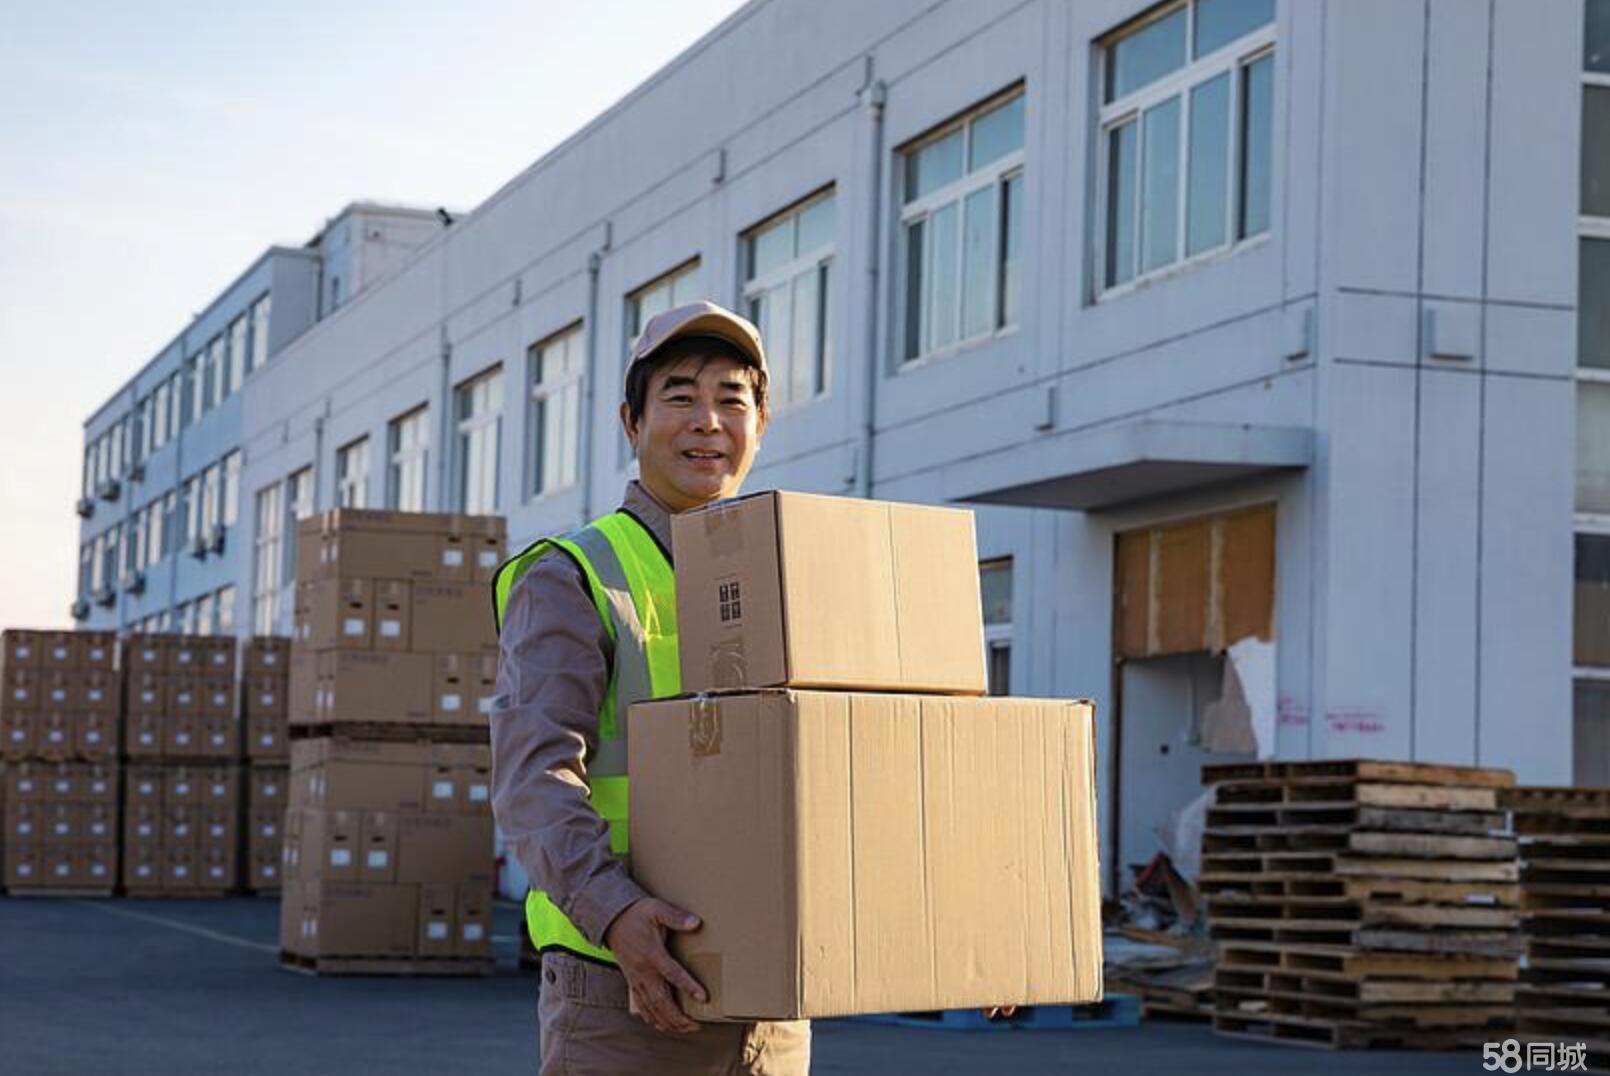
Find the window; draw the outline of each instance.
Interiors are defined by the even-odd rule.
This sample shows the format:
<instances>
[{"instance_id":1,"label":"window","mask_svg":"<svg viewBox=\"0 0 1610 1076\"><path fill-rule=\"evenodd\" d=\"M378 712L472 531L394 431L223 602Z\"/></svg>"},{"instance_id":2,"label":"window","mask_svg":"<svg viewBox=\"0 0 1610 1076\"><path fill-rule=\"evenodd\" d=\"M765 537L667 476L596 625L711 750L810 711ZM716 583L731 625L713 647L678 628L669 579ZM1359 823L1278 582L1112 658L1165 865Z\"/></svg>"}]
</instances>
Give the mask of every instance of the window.
<instances>
[{"instance_id":1,"label":"window","mask_svg":"<svg viewBox=\"0 0 1610 1076\"><path fill-rule=\"evenodd\" d=\"M161 543L152 549L161 551L154 554L158 557L173 553L178 537L178 523L179 501L178 491L169 491L162 500L162 510L160 517Z\"/></svg>"},{"instance_id":2,"label":"window","mask_svg":"<svg viewBox=\"0 0 1610 1076\"><path fill-rule=\"evenodd\" d=\"M207 403L208 408L218 407L231 391L228 381L228 370L225 338L222 333L212 339L207 348L207 386L208 390Z\"/></svg>"},{"instance_id":3,"label":"window","mask_svg":"<svg viewBox=\"0 0 1610 1076\"><path fill-rule=\"evenodd\" d=\"M128 521L122 551L121 572L128 575L143 569L145 557L146 522L146 508L132 514Z\"/></svg>"},{"instance_id":4,"label":"window","mask_svg":"<svg viewBox=\"0 0 1610 1076\"><path fill-rule=\"evenodd\" d=\"M1016 268L1021 246L1022 183L1024 151L1024 96L1020 87L948 123L902 151L903 201L901 210L905 361L944 350L966 340L984 337L1017 321L1020 288Z\"/></svg>"},{"instance_id":5,"label":"window","mask_svg":"<svg viewBox=\"0 0 1610 1076\"><path fill-rule=\"evenodd\" d=\"M456 470L455 499L458 511L471 514L493 513L497 510L498 492L499 448L502 406L501 367L494 368L460 385L455 392L455 412L457 417Z\"/></svg>"},{"instance_id":6,"label":"window","mask_svg":"<svg viewBox=\"0 0 1610 1076\"><path fill-rule=\"evenodd\" d=\"M213 529L221 522L222 495L222 466L216 463L206 468L202 476L202 501L200 525L200 536L209 537Z\"/></svg>"},{"instance_id":7,"label":"window","mask_svg":"<svg viewBox=\"0 0 1610 1076\"><path fill-rule=\"evenodd\" d=\"M329 306L328 311L333 312L341 305L342 297L341 280L339 276L332 276L330 280L329 295Z\"/></svg>"},{"instance_id":8,"label":"window","mask_svg":"<svg viewBox=\"0 0 1610 1076\"><path fill-rule=\"evenodd\" d=\"M339 449L336 458L337 480L337 503L340 507L367 508L367 486L369 467L369 443L366 435Z\"/></svg>"},{"instance_id":9,"label":"window","mask_svg":"<svg viewBox=\"0 0 1610 1076\"><path fill-rule=\"evenodd\" d=\"M250 312L251 325L250 334L250 369L255 370L267 364L268 357L268 333L271 298L270 294L265 294L252 305Z\"/></svg>"},{"instance_id":10,"label":"window","mask_svg":"<svg viewBox=\"0 0 1610 1076\"><path fill-rule=\"evenodd\" d=\"M78 593L80 597L87 597L93 588L94 541L81 544L78 583Z\"/></svg>"},{"instance_id":11,"label":"window","mask_svg":"<svg viewBox=\"0 0 1610 1076\"><path fill-rule=\"evenodd\" d=\"M658 314L693 301L700 297L700 260L695 258L628 295L625 322L625 354L628 358L638 337L649 320ZM618 437L618 463L624 469L633 461L630 444L622 430Z\"/></svg>"},{"instance_id":12,"label":"window","mask_svg":"<svg viewBox=\"0 0 1610 1076\"><path fill-rule=\"evenodd\" d=\"M189 425L197 421L206 409L206 389L207 373L205 352L193 356L187 363L186 372L190 390L188 394L189 402L185 415L185 424Z\"/></svg>"},{"instance_id":13,"label":"window","mask_svg":"<svg viewBox=\"0 0 1610 1076\"><path fill-rule=\"evenodd\" d=\"M182 602L177 606L175 618L180 633L186 635L196 635L196 620L194 606L188 602Z\"/></svg>"},{"instance_id":14,"label":"window","mask_svg":"<svg viewBox=\"0 0 1610 1076\"><path fill-rule=\"evenodd\" d=\"M1002 558L981 563L979 567L987 661L988 694L1002 696L1010 695L1010 675L1013 608L1012 577L1012 558Z\"/></svg>"},{"instance_id":15,"label":"window","mask_svg":"<svg viewBox=\"0 0 1610 1076\"><path fill-rule=\"evenodd\" d=\"M89 498L95 496L97 451L96 443L92 442L85 446L82 483L82 497Z\"/></svg>"},{"instance_id":16,"label":"window","mask_svg":"<svg viewBox=\"0 0 1610 1076\"><path fill-rule=\"evenodd\" d=\"M186 368L182 368L174 373L169 381L169 399L170 403L169 430L170 437L177 437L187 419L185 413L186 394L184 390L186 374Z\"/></svg>"},{"instance_id":17,"label":"window","mask_svg":"<svg viewBox=\"0 0 1610 1076\"><path fill-rule=\"evenodd\" d=\"M1191 0L1159 9L1103 43L1103 103L1100 109L1099 167L1102 226L1101 289L1110 289L1174 264L1268 231L1270 214L1274 17L1274 0Z\"/></svg>"},{"instance_id":18,"label":"window","mask_svg":"<svg viewBox=\"0 0 1610 1076\"><path fill-rule=\"evenodd\" d=\"M582 382L585 361L583 328L577 325L530 347L528 354L529 395L527 417L527 494L533 497L571 486L576 482L581 418Z\"/></svg>"},{"instance_id":19,"label":"window","mask_svg":"<svg viewBox=\"0 0 1610 1076\"><path fill-rule=\"evenodd\" d=\"M130 465L138 464L149 456L149 423L147 419L151 400L147 397L137 401L130 417L129 444Z\"/></svg>"},{"instance_id":20,"label":"window","mask_svg":"<svg viewBox=\"0 0 1610 1076\"><path fill-rule=\"evenodd\" d=\"M238 520L241 472L242 464L241 453L237 450L226 455L221 463L222 475L222 513L221 522L226 526L234 526Z\"/></svg>"},{"instance_id":21,"label":"window","mask_svg":"<svg viewBox=\"0 0 1610 1076\"><path fill-rule=\"evenodd\" d=\"M774 408L819 395L824 391L828 367L828 296L835 235L835 194L831 190L759 226L744 238L745 272L744 299L749 318L760 328L766 349L769 371L768 398Z\"/></svg>"},{"instance_id":22,"label":"window","mask_svg":"<svg viewBox=\"0 0 1610 1076\"><path fill-rule=\"evenodd\" d=\"M121 541L121 524L112 526L103 536L104 541L99 550L101 560L97 590L101 587L113 587L117 584Z\"/></svg>"},{"instance_id":23,"label":"window","mask_svg":"<svg viewBox=\"0 0 1610 1076\"><path fill-rule=\"evenodd\" d=\"M243 313L232 321L229 330L229 366L230 372L229 383L232 391L238 391L243 384L247 368L248 328L248 316Z\"/></svg>"},{"instance_id":24,"label":"window","mask_svg":"<svg viewBox=\"0 0 1610 1076\"><path fill-rule=\"evenodd\" d=\"M182 486L184 503L185 521L185 541L187 546L196 542L201 535L201 508L200 481L196 478L186 479Z\"/></svg>"},{"instance_id":25,"label":"window","mask_svg":"<svg viewBox=\"0 0 1610 1076\"><path fill-rule=\"evenodd\" d=\"M235 603L236 589L232 584L221 588L217 591L215 601L216 630L219 635L232 635L235 630Z\"/></svg>"},{"instance_id":26,"label":"window","mask_svg":"<svg viewBox=\"0 0 1610 1076\"><path fill-rule=\"evenodd\" d=\"M195 634L205 636L213 635L214 627L214 596L209 593L200 596L195 602Z\"/></svg>"},{"instance_id":27,"label":"window","mask_svg":"<svg viewBox=\"0 0 1610 1076\"><path fill-rule=\"evenodd\" d=\"M282 502L283 486L276 482L257 493L254 542L253 631L263 635L273 634L278 612L278 604L281 582L280 572L284 561L282 546L283 509Z\"/></svg>"},{"instance_id":28,"label":"window","mask_svg":"<svg viewBox=\"0 0 1610 1076\"><path fill-rule=\"evenodd\" d=\"M296 570L297 536L297 523L313 515L315 510L314 469L310 465L292 473L286 480L286 506L290 517L285 531L291 539L285 543L285 560L283 579L294 579Z\"/></svg>"},{"instance_id":29,"label":"window","mask_svg":"<svg viewBox=\"0 0 1610 1076\"><path fill-rule=\"evenodd\" d=\"M124 456L125 442L125 428L123 419L118 421L112 427L108 435L109 455L109 462L107 472L107 477L120 477L125 473Z\"/></svg>"},{"instance_id":30,"label":"window","mask_svg":"<svg viewBox=\"0 0 1610 1076\"><path fill-rule=\"evenodd\" d=\"M409 512L423 512L425 508L425 489L427 469L428 407L422 406L393 420L388 427L388 448L389 462L387 488L387 503L393 509Z\"/></svg>"},{"instance_id":31,"label":"window","mask_svg":"<svg viewBox=\"0 0 1610 1076\"><path fill-rule=\"evenodd\" d=\"M145 510L145 538L144 542L145 556L142 567L154 566L169 551L165 548L166 498L158 497L149 503Z\"/></svg>"},{"instance_id":32,"label":"window","mask_svg":"<svg viewBox=\"0 0 1610 1076\"><path fill-rule=\"evenodd\" d=\"M151 447L153 452L164 446L168 439L169 417L171 406L169 397L170 385L166 380L155 389L152 399L151 429Z\"/></svg>"}]
</instances>

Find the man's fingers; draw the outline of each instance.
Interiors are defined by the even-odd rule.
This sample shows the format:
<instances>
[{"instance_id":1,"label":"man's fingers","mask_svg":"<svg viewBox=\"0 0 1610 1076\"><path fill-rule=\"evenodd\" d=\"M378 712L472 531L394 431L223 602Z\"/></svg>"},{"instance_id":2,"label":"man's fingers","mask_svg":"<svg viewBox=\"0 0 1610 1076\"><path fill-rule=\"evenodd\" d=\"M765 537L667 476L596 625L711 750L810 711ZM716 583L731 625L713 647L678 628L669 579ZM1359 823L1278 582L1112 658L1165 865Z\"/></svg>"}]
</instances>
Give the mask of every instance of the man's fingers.
<instances>
[{"instance_id":1,"label":"man's fingers","mask_svg":"<svg viewBox=\"0 0 1610 1076\"><path fill-rule=\"evenodd\" d=\"M655 917L658 922L667 928L682 931L690 931L696 929L700 924L698 917L694 915L663 901L658 901L655 910Z\"/></svg>"},{"instance_id":2,"label":"man's fingers","mask_svg":"<svg viewBox=\"0 0 1610 1076\"><path fill-rule=\"evenodd\" d=\"M702 1002L708 1001L708 995L700 983L678 962L663 950L655 957L655 966L660 975L667 981Z\"/></svg>"},{"instance_id":3,"label":"man's fingers","mask_svg":"<svg viewBox=\"0 0 1610 1076\"><path fill-rule=\"evenodd\" d=\"M684 1014L676 1003L668 985L664 980L656 978L646 985L642 993L648 1008L655 1018L655 1025L659 1030L670 1033L685 1033L697 1030L697 1025Z\"/></svg>"}]
</instances>

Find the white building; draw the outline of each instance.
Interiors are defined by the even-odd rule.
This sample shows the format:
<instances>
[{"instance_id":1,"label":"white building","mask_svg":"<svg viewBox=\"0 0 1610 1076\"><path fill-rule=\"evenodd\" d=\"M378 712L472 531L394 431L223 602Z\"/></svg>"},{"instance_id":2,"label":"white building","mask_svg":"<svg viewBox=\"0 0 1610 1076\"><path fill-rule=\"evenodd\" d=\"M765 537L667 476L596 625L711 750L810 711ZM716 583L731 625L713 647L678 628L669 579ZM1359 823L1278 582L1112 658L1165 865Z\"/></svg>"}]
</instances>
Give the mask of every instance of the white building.
<instances>
[{"instance_id":1,"label":"white building","mask_svg":"<svg viewBox=\"0 0 1610 1076\"><path fill-rule=\"evenodd\" d=\"M347 504L507 514L515 546L612 509L631 470L615 416L625 352L646 316L695 295L755 313L773 355L776 415L750 485L977 506L995 684L1019 694L1092 696L1098 702L1109 869L1150 858L1158 825L1197 792L1197 768L1220 742L1205 704L1219 696L1225 648L1246 634L1268 636L1274 674L1256 690L1265 748L1287 758L1369 756L1508 766L1527 782L1610 782L1607 676L1610 568L1610 355L1610 0L1410 4L1396 0L947 0L754 0L627 97L282 350L244 389L242 513L257 555L237 583L253 613L236 624L289 629L293 490L313 476L303 509ZM1571 555L1574 528L1580 545L1575 657Z\"/></svg>"}]
</instances>

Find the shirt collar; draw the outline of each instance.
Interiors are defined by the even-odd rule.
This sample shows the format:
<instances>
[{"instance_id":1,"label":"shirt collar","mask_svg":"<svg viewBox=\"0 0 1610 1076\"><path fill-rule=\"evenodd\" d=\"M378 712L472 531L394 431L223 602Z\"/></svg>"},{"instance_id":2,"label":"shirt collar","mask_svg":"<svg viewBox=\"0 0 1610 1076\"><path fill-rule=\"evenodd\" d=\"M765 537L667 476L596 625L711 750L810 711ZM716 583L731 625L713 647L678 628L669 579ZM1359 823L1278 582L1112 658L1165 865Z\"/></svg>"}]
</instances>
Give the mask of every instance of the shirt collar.
<instances>
[{"instance_id":1,"label":"shirt collar","mask_svg":"<svg viewBox=\"0 0 1610 1076\"><path fill-rule=\"evenodd\" d=\"M648 529L670 559L672 547L670 520L671 513L647 491L636 478L629 482L620 508L634 517Z\"/></svg>"}]
</instances>

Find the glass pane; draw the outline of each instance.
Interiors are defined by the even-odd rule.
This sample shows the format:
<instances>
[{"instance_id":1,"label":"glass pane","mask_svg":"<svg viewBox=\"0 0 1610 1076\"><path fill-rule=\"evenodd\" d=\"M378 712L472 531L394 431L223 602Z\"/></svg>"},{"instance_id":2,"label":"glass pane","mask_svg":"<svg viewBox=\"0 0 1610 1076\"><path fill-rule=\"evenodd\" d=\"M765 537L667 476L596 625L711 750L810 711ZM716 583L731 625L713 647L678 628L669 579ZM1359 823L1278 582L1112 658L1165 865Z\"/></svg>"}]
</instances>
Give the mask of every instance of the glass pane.
<instances>
[{"instance_id":1,"label":"glass pane","mask_svg":"<svg viewBox=\"0 0 1610 1076\"><path fill-rule=\"evenodd\" d=\"M1583 381L1578 383L1577 390L1576 509L1587 512L1610 512L1610 385Z\"/></svg>"},{"instance_id":2,"label":"glass pane","mask_svg":"<svg viewBox=\"0 0 1610 1076\"><path fill-rule=\"evenodd\" d=\"M958 129L943 138L907 155L905 182L906 200L910 201L932 192L957 179L962 175L963 131Z\"/></svg>"},{"instance_id":3,"label":"glass pane","mask_svg":"<svg viewBox=\"0 0 1610 1076\"><path fill-rule=\"evenodd\" d=\"M1242 128L1240 209L1238 239L1266 232L1269 227L1273 56L1265 56L1245 67L1243 77L1241 112Z\"/></svg>"},{"instance_id":4,"label":"glass pane","mask_svg":"<svg viewBox=\"0 0 1610 1076\"><path fill-rule=\"evenodd\" d=\"M560 470L560 485L571 486L576 481L582 390L580 382L573 382L564 390L560 443L562 463Z\"/></svg>"},{"instance_id":5,"label":"glass pane","mask_svg":"<svg viewBox=\"0 0 1610 1076\"><path fill-rule=\"evenodd\" d=\"M791 216L755 234L751 241L751 252L750 279L772 272L792 259L794 250L794 239L795 217Z\"/></svg>"},{"instance_id":6,"label":"glass pane","mask_svg":"<svg viewBox=\"0 0 1610 1076\"><path fill-rule=\"evenodd\" d=\"M1110 287L1131 279L1134 274L1135 195L1137 160L1137 124L1131 120L1108 134L1108 157L1107 222L1106 248L1107 252L1106 284Z\"/></svg>"},{"instance_id":7,"label":"glass pane","mask_svg":"<svg viewBox=\"0 0 1610 1076\"><path fill-rule=\"evenodd\" d=\"M971 193L964 201L964 218L962 284L962 337L967 338L991 331L994 326L994 288L997 275L995 256L995 232L998 218L995 203L995 187L991 186Z\"/></svg>"},{"instance_id":8,"label":"glass pane","mask_svg":"<svg viewBox=\"0 0 1610 1076\"><path fill-rule=\"evenodd\" d=\"M1578 364L1585 367L1610 368L1610 240L1582 239L1579 245L1578 348Z\"/></svg>"},{"instance_id":9,"label":"glass pane","mask_svg":"<svg viewBox=\"0 0 1610 1076\"><path fill-rule=\"evenodd\" d=\"M1020 94L975 119L972 124L972 138L969 154L969 171L978 169L1024 147L1024 95Z\"/></svg>"},{"instance_id":10,"label":"glass pane","mask_svg":"<svg viewBox=\"0 0 1610 1076\"><path fill-rule=\"evenodd\" d=\"M924 293L925 266L922 258L926 228L926 220L917 220L907 227L905 279L905 340L904 355L908 360L921 354L922 297Z\"/></svg>"},{"instance_id":11,"label":"glass pane","mask_svg":"<svg viewBox=\"0 0 1610 1076\"><path fill-rule=\"evenodd\" d=\"M1182 66L1186 60L1186 9L1182 7L1167 16L1116 42L1107 48L1106 65L1106 101L1110 102L1148 84Z\"/></svg>"},{"instance_id":12,"label":"glass pane","mask_svg":"<svg viewBox=\"0 0 1610 1076\"><path fill-rule=\"evenodd\" d=\"M1586 0L1584 67L1587 71L1610 74L1610 0Z\"/></svg>"},{"instance_id":13,"label":"glass pane","mask_svg":"<svg viewBox=\"0 0 1610 1076\"><path fill-rule=\"evenodd\" d=\"M1176 97L1146 111L1143 116L1143 167L1141 200L1142 272L1172 263L1177 257L1178 233L1179 151L1180 98Z\"/></svg>"},{"instance_id":14,"label":"glass pane","mask_svg":"<svg viewBox=\"0 0 1610 1076\"><path fill-rule=\"evenodd\" d=\"M816 365L814 388L817 393L825 392L828 366L830 361L831 338L829 314L831 299L831 262L820 264L816 269L818 303L817 320L817 333L818 345L815 353Z\"/></svg>"},{"instance_id":15,"label":"glass pane","mask_svg":"<svg viewBox=\"0 0 1610 1076\"><path fill-rule=\"evenodd\" d=\"M789 397L795 401L808 399L815 394L815 387L818 311L817 274L813 269L795 277L793 283L793 325Z\"/></svg>"},{"instance_id":16,"label":"glass pane","mask_svg":"<svg viewBox=\"0 0 1610 1076\"><path fill-rule=\"evenodd\" d=\"M1195 56L1201 57L1274 20L1274 0L1197 0L1195 20Z\"/></svg>"},{"instance_id":17,"label":"glass pane","mask_svg":"<svg viewBox=\"0 0 1610 1076\"><path fill-rule=\"evenodd\" d=\"M695 264L671 281L669 306L680 306L698 299L700 288L700 268Z\"/></svg>"},{"instance_id":18,"label":"glass pane","mask_svg":"<svg viewBox=\"0 0 1610 1076\"><path fill-rule=\"evenodd\" d=\"M929 261L931 269L928 284L928 351L945 347L956 341L956 323L958 292L958 205L952 202L929 217Z\"/></svg>"},{"instance_id":19,"label":"glass pane","mask_svg":"<svg viewBox=\"0 0 1610 1076\"><path fill-rule=\"evenodd\" d=\"M1581 213L1589 215L1610 217L1610 87L1588 86L1584 88L1582 127L1581 182L1582 192Z\"/></svg>"},{"instance_id":20,"label":"glass pane","mask_svg":"<svg viewBox=\"0 0 1610 1076\"><path fill-rule=\"evenodd\" d=\"M1579 787L1600 788L1610 786L1610 683L1580 680L1574 683L1573 703L1573 784Z\"/></svg>"},{"instance_id":21,"label":"glass pane","mask_svg":"<svg viewBox=\"0 0 1610 1076\"><path fill-rule=\"evenodd\" d=\"M998 624L1009 623L1013 620L1012 609L1013 600L1012 587L1012 562L1008 559L980 565L980 581L984 624Z\"/></svg>"},{"instance_id":22,"label":"glass pane","mask_svg":"<svg viewBox=\"0 0 1610 1076\"><path fill-rule=\"evenodd\" d=\"M1579 666L1610 666L1610 536L1576 534L1575 539L1574 631L1574 663Z\"/></svg>"},{"instance_id":23,"label":"glass pane","mask_svg":"<svg viewBox=\"0 0 1610 1076\"><path fill-rule=\"evenodd\" d=\"M1002 218L1001 230L1002 242L1000 261L1000 288L1001 292L999 324L1003 326L1016 324L1018 320L1019 289L1018 272L1021 244L1021 222L1022 174L1009 177L1003 185Z\"/></svg>"},{"instance_id":24,"label":"glass pane","mask_svg":"<svg viewBox=\"0 0 1610 1076\"><path fill-rule=\"evenodd\" d=\"M529 421L529 435L532 448L531 471L533 478L533 495L541 494L550 488L549 473L551 466L549 460L549 447L548 414L551 398L533 400Z\"/></svg>"},{"instance_id":25,"label":"glass pane","mask_svg":"<svg viewBox=\"0 0 1610 1076\"><path fill-rule=\"evenodd\" d=\"M1187 202L1187 255L1224 244L1226 237L1228 152L1229 148L1229 76L1226 72L1196 87L1191 91Z\"/></svg>"},{"instance_id":26,"label":"glass pane","mask_svg":"<svg viewBox=\"0 0 1610 1076\"><path fill-rule=\"evenodd\" d=\"M834 240L836 207L834 196L830 195L803 209L798 216L797 254L802 255L810 254L825 246L832 244Z\"/></svg>"},{"instance_id":27,"label":"glass pane","mask_svg":"<svg viewBox=\"0 0 1610 1076\"><path fill-rule=\"evenodd\" d=\"M993 696L1007 696L1011 694L1010 681L1010 662L1011 648L1009 643L991 643L988 654L989 660L987 675L988 693Z\"/></svg>"},{"instance_id":28,"label":"glass pane","mask_svg":"<svg viewBox=\"0 0 1610 1076\"><path fill-rule=\"evenodd\" d=\"M775 404L779 406L789 401L792 382L792 335L793 307L791 282L786 281L768 292L766 306L766 323L762 330L768 363L769 385L776 394Z\"/></svg>"}]
</instances>

